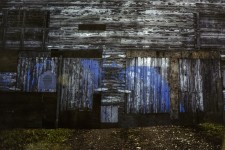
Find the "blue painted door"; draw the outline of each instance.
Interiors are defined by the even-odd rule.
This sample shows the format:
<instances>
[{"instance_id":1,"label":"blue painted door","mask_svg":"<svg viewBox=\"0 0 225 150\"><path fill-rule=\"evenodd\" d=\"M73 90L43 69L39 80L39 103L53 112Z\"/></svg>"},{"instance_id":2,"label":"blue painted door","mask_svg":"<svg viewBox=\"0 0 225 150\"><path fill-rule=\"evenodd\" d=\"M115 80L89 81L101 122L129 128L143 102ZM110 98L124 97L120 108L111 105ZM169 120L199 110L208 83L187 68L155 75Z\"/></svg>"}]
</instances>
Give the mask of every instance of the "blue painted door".
<instances>
[{"instance_id":1,"label":"blue painted door","mask_svg":"<svg viewBox=\"0 0 225 150\"><path fill-rule=\"evenodd\" d=\"M170 108L170 92L168 82L168 75L169 59L167 58L143 58L137 57L139 58L135 58L128 60L127 64L126 73L126 89L131 92L129 93L127 97L127 112L130 113L139 113L143 114L152 113L168 113Z\"/></svg>"}]
</instances>

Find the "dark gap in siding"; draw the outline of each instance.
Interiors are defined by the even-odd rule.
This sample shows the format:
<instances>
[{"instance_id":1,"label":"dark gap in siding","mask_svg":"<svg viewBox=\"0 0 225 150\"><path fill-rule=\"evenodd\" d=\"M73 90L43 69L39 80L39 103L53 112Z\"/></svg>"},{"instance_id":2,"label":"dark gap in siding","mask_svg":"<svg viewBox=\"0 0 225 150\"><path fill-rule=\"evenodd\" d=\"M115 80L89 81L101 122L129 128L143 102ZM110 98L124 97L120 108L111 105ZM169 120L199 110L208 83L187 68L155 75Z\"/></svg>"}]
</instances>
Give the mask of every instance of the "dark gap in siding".
<instances>
[{"instance_id":1,"label":"dark gap in siding","mask_svg":"<svg viewBox=\"0 0 225 150\"><path fill-rule=\"evenodd\" d=\"M7 4L7 0L1 0L0 5L0 9L4 8Z\"/></svg>"},{"instance_id":2,"label":"dark gap in siding","mask_svg":"<svg viewBox=\"0 0 225 150\"><path fill-rule=\"evenodd\" d=\"M105 31L106 29L106 25L104 24L79 24L78 27L79 30L96 30Z\"/></svg>"},{"instance_id":3,"label":"dark gap in siding","mask_svg":"<svg viewBox=\"0 0 225 150\"><path fill-rule=\"evenodd\" d=\"M98 50L81 50L71 51L67 50L66 52L66 50L62 51L56 50L51 50L51 57L59 57L61 55L65 58L101 58L102 56L102 50L96 49Z\"/></svg>"},{"instance_id":4,"label":"dark gap in siding","mask_svg":"<svg viewBox=\"0 0 225 150\"><path fill-rule=\"evenodd\" d=\"M0 125L1 128L16 128L14 127L23 128L42 128L40 127L49 128L54 128L55 119L56 119L55 114L56 104L57 94L55 93L48 93L26 92L4 92L0 91L0 98L1 96L0 103L1 106L0 111L4 113L0 113L0 122L5 122L1 124ZM12 109L13 111L16 115L12 115Z\"/></svg>"},{"instance_id":5,"label":"dark gap in siding","mask_svg":"<svg viewBox=\"0 0 225 150\"><path fill-rule=\"evenodd\" d=\"M47 11L46 22L46 28L48 28L50 23L50 11Z\"/></svg>"},{"instance_id":6,"label":"dark gap in siding","mask_svg":"<svg viewBox=\"0 0 225 150\"><path fill-rule=\"evenodd\" d=\"M51 53L46 51L29 51L23 50L25 51L19 51L19 57L50 57L51 55Z\"/></svg>"},{"instance_id":7,"label":"dark gap in siding","mask_svg":"<svg viewBox=\"0 0 225 150\"><path fill-rule=\"evenodd\" d=\"M18 52L14 51L15 52L4 51L0 51L0 68L1 72L16 72L17 70L17 66Z\"/></svg>"}]
</instances>

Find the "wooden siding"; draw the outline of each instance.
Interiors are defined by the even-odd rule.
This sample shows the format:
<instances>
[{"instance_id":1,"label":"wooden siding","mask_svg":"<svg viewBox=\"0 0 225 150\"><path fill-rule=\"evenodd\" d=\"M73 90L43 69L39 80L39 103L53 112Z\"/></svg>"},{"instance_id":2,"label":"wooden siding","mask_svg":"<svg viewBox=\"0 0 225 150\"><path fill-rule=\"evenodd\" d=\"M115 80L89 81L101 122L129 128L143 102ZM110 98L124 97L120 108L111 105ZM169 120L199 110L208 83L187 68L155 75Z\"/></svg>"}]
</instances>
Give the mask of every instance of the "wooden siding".
<instances>
[{"instance_id":1,"label":"wooden siding","mask_svg":"<svg viewBox=\"0 0 225 150\"><path fill-rule=\"evenodd\" d=\"M1 49L14 50L30 50L28 51L34 50L38 51L47 49L46 48L46 44L48 31L47 29L48 23L48 15L47 11L37 10L33 10L31 11L19 8L20 9L12 9L14 10L4 9L2 12L2 16L4 16L4 18L2 18L1 27L0 34L1 32Z\"/></svg>"},{"instance_id":2,"label":"wooden siding","mask_svg":"<svg viewBox=\"0 0 225 150\"><path fill-rule=\"evenodd\" d=\"M118 121L118 106L101 106L101 123L117 123Z\"/></svg>"},{"instance_id":3,"label":"wooden siding","mask_svg":"<svg viewBox=\"0 0 225 150\"><path fill-rule=\"evenodd\" d=\"M199 36L199 45L201 49L224 49L225 47L224 42L225 44L225 14L211 14L213 13L208 14L204 14L200 13L199 16L199 28L198 32Z\"/></svg>"},{"instance_id":4,"label":"wooden siding","mask_svg":"<svg viewBox=\"0 0 225 150\"><path fill-rule=\"evenodd\" d=\"M180 59L179 63L179 67L180 87L180 112L189 112L204 111L203 96L203 87L202 80L201 63L200 59Z\"/></svg>"},{"instance_id":5,"label":"wooden siding","mask_svg":"<svg viewBox=\"0 0 225 150\"><path fill-rule=\"evenodd\" d=\"M140 113L144 114L149 113L165 113L170 111L170 90L168 82L168 75L169 59L167 58L142 58L138 57L140 58L136 58L128 60L127 64L126 73L126 88L129 92L126 104L127 106L127 112L130 113Z\"/></svg>"},{"instance_id":6,"label":"wooden siding","mask_svg":"<svg viewBox=\"0 0 225 150\"><path fill-rule=\"evenodd\" d=\"M210 60L204 59L206 60L192 59L181 59L179 62L180 67L179 65L180 71L179 69L180 79L180 89L179 93L180 105L180 112L215 112L221 112L222 107L222 89L221 84L220 69L219 71L220 64L218 60Z\"/></svg>"},{"instance_id":7,"label":"wooden siding","mask_svg":"<svg viewBox=\"0 0 225 150\"><path fill-rule=\"evenodd\" d=\"M101 71L101 62L97 59L91 59L69 58L64 58L63 61L62 71L62 75L59 77L60 85L62 86L61 91L61 110L71 110L78 109L82 110L88 109L92 109L93 99L93 95L95 91L96 90L100 87Z\"/></svg>"},{"instance_id":8,"label":"wooden siding","mask_svg":"<svg viewBox=\"0 0 225 150\"><path fill-rule=\"evenodd\" d=\"M15 91L16 89L16 81L17 73L13 72L7 72L3 73L0 73L0 91Z\"/></svg>"},{"instance_id":9,"label":"wooden siding","mask_svg":"<svg viewBox=\"0 0 225 150\"><path fill-rule=\"evenodd\" d=\"M62 1L58 0L53 1L51 0L36 1L30 0L17 0L19 1L8 0L1 3L0 19L1 46L13 49L19 49L36 50L41 48L42 50L46 48L51 49L55 48L60 49L98 49L103 47L103 45L110 46L116 46L124 50L128 50L132 49L137 50L141 49L154 50L193 50L199 47L204 48L223 48L224 31L223 18L217 15L223 16L225 12L225 0L219 0L214 1L208 0L201 0L196 1L192 0L170 0L166 2L158 0L154 1L140 0L142 1L132 1L122 0L124 1L113 0L105 2L96 0L89 0L72 2L69 0ZM100 24L105 26L105 31L97 30L79 30L79 25L84 24ZM210 38L214 39L207 42ZM46 35L50 38L48 39Z\"/></svg>"},{"instance_id":10,"label":"wooden siding","mask_svg":"<svg viewBox=\"0 0 225 150\"><path fill-rule=\"evenodd\" d=\"M168 81L170 84L170 108L171 118L178 119L178 92L179 88L177 83L179 80L179 58L211 59L218 58L219 51L224 51L224 23L223 14L225 14L225 0L170 0L166 1L158 0L151 1L147 0L110 0L106 1L96 0L73 1L69 0L44 0L40 1L30 0L2 0L0 3L0 50L3 51L41 51L50 52L55 50L60 51L74 51L103 50L102 57L102 63L100 71L101 84L96 87L98 92L101 91L102 101L101 99L102 109L110 113L113 107L118 107L120 112L123 108L121 105L129 92L126 88L128 79L125 70L129 68L126 63L126 58L143 57L166 58L170 58L169 65ZM62 105L61 110L91 108L91 100L93 92L93 83L100 80L89 80L91 74L88 70L77 72L81 68L85 68L81 63L75 64L73 63L82 59L64 59L62 65L59 66L59 73L53 68L52 73L58 73L61 86L59 95ZM216 64L205 62L203 60L202 71L202 84L207 87L203 94L206 99L206 106L203 108L209 111L215 111L220 108L219 83L219 72ZM19 60L18 75L18 83L17 87L23 91L38 91L37 80L40 76L39 71L35 71L32 61L37 62L37 58L24 58ZM168 112L167 110L159 108L144 111L136 107L135 109L144 113L155 112ZM105 29L91 28L95 25L102 25ZM90 25L88 29L80 30L82 25ZM214 73L212 70L216 70L216 78L213 77ZM215 52L205 52L210 49ZM207 65L213 67L207 70ZM169 53L164 56L165 51ZM209 107L212 102L213 106ZM212 82L216 79L216 83Z\"/></svg>"},{"instance_id":11,"label":"wooden siding","mask_svg":"<svg viewBox=\"0 0 225 150\"><path fill-rule=\"evenodd\" d=\"M17 89L26 92L54 92L57 90L55 89L38 89L39 82L38 82L41 75L48 71L55 75L55 79L57 75L57 66L58 60L57 58L41 57L21 57L20 56L18 65L17 84ZM52 83L55 84L57 83Z\"/></svg>"}]
</instances>

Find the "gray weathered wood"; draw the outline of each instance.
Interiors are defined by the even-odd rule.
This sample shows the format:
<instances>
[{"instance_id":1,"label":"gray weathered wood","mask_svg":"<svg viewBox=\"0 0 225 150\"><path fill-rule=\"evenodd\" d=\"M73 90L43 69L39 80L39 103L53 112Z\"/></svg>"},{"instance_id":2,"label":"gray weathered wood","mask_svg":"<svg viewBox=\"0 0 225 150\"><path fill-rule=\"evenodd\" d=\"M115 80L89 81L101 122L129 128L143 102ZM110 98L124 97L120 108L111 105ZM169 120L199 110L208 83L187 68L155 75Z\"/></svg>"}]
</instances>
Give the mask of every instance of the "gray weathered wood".
<instances>
[{"instance_id":1,"label":"gray weathered wood","mask_svg":"<svg viewBox=\"0 0 225 150\"><path fill-rule=\"evenodd\" d=\"M149 113L168 113L170 110L170 94L168 82L168 71L169 59L167 58L142 58L138 57L138 58L131 59L127 61L126 76L126 89L131 92L128 95L127 104L127 112L130 113L140 113L144 114Z\"/></svg>"},{"instance_id":2,"label":"gray weathered wood","mask_svg":"<svg viewBox=\"0 0 225 150\"><path fill-rule=\"evenodd\" d=\"M90 59L70 58L64 58L63 61L62 72L62 74L59 78L59 83L62 88L61 89L61 110L69 110L78 109L82 110L87 109L92 109L92 106L94 90L99 88L100 86L101 73L100 62L98 59Z\"/></svg>"}]
</instances>

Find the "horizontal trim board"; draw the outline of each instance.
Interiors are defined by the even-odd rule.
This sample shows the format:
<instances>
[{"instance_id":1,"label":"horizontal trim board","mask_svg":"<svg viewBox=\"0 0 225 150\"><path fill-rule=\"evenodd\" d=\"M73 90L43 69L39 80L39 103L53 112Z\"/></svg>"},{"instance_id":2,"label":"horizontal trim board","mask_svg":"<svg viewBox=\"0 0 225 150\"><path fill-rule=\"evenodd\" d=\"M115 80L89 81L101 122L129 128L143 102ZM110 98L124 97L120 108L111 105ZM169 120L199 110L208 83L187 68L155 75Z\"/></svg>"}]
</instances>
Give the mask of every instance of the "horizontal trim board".
<instances>
[{"instance_id":1,"label":"horizontal trim board","mask_svg":"<svg viewBox=\"0 0 225 150\"><path fill-rule=\"evenodd\" d=\"M128 58L139 57L147 57L164 58L182 58L199 59L220 59L220 51L187 51L157 51L139 50L138 51L132 50L128 50L126 51L126 55Z\"/></svg>"},{"instance_id":2,"label":"horizontal trim board","mask_svg":"<svg viewBox=\"0 0 225 150\"><path fill-rule=\"evenodd\" d=\"M57 50L51 50L51 57L59 57L61 56L65 58L102 58L102 50L96 49L98 50L75 50L77 51L65 50L61 51Z\"/></svg>"}]
</instances>

